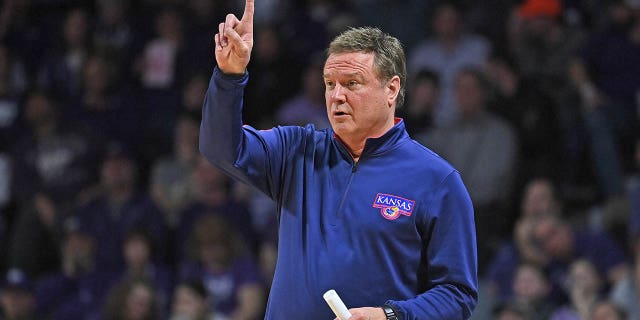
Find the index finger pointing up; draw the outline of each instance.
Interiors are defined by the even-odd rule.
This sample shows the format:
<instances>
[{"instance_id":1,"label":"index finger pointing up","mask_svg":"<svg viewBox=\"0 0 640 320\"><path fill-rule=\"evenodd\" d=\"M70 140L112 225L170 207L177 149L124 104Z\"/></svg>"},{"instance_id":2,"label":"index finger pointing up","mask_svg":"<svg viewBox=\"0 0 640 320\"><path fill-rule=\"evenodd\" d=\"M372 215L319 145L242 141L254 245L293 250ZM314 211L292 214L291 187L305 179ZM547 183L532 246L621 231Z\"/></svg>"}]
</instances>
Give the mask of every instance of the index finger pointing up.
<instances>
[{"instance_id":1,"label":"index finger pointing up","mask_svg":"<svg viewBox=\"0 0 640 320\"><path fill-rule=\"evenodd\" d=\"M241 21L244 22L248 22L252 23L253 22L254 12L254 0L246 0L244 12Z\"/></svg>"}]
</instances>

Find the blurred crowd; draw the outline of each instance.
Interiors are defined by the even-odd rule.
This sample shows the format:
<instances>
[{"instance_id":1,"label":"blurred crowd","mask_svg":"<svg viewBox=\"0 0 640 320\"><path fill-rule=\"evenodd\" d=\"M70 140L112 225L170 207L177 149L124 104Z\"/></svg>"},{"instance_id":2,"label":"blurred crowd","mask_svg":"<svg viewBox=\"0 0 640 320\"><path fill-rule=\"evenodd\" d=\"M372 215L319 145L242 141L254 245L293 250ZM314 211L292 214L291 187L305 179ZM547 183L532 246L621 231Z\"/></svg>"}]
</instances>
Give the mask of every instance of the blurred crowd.
<instances>
[{"instance_id":1,"label":"blurred crowd","mask_svg":"<svg viewBox=\"0 0 640 320\"><path fill-rule=\"evenodd\" d=\"M213 36L228 12L241 14L244 0L4 0L0 9L0 319L232 319L262 319L277 254L276 206L270 199L243 185L232 182L199 155L198 140L202 101L214 66ZM408 65L407 101L398 111L413 138L434 150L460 171L475 204L481 293L476 319L640 319L640 0L347 0L256 0L255 46L249 67L250 81L245 94L245 123L261 129L277 125L314 123L319 128L327 127L322 78L323 51L331 38L349 26L374 25L399 38L405 46Z\"/></svg>"}]
</instances>

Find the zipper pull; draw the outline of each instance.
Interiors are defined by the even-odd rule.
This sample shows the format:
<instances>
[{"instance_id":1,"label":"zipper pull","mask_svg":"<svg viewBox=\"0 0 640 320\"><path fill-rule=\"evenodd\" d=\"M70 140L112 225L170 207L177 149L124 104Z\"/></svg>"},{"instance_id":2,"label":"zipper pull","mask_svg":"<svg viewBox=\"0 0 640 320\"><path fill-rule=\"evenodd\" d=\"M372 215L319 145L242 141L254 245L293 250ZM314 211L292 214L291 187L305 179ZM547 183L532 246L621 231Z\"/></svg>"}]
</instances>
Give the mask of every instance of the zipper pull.
<instances>
[{"instance_id":1,"label":"zipper pull","mask_svg":"<svg viewBox=\"0 0 640 320\"><path fill-rule=\"evenodd\" d=\"M352 166L352 173L356 172L358 165L359 162L357 161L356 160Z\"/></svg>"}]
</instances>

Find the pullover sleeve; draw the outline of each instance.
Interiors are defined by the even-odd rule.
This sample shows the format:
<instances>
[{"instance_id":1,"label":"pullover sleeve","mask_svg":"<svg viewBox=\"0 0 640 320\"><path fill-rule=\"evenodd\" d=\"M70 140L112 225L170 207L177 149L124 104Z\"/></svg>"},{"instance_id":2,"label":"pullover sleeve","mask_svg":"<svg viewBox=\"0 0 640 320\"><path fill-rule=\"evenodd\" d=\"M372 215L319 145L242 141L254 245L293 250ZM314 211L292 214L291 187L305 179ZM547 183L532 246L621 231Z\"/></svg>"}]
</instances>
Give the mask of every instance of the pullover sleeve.
<instances>
[{"instance_id":1,"label":"pullover sleeve","mask_svg":"<svg viewBox=\"0 0 640 320\"><path fill-rule=\"evenodd\" d=\"M434 320L469 319L477 303L477 266L476 239L473 206L459 174L455 170L444 180L431 197L428 207L433 214L432 222L427 223L429 230L424 230L427 270L421 283L426 283L426 291L409 300L396 301L390 300L385 303L393 307L401 320L414 320L425 319Z\"/></svg>"},{"instance_id":2,"label":"pullover sleeve","mask_svg":"<svg viewBox=\"0 0 640 320\"><path fill-rule=\"evenodd\" d=\"M264 130L256 130L249 126L243 126L242 119L243 94L249 78L248 72L240 77L225 75L216 67L211 78L207 92L204 99L199 145L200 151L210 162L235 179L254 186L274 199L274 177L279 176L273 173L281 162L282 145L278 129Z\"/></svg>"}]
</instances>

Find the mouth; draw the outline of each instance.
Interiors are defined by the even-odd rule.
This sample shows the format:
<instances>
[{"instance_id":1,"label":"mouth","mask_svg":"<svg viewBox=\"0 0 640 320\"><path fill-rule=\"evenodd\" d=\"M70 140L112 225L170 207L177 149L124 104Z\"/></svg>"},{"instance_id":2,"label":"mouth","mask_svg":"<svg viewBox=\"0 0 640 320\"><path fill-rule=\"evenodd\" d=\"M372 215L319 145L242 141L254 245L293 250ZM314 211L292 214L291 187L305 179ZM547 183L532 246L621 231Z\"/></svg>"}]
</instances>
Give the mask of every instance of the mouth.
<instances>
[{"instance_id":1,"label":"mouth","mask_svg":"<svg viewBox=\"0 0 640 320\"><path fill-rule=\"evenodd\" d=\"M334 111L333 115L336 116L344 116L349 115L345 112L341 111Z\"/></svg>"}]
</instances>

